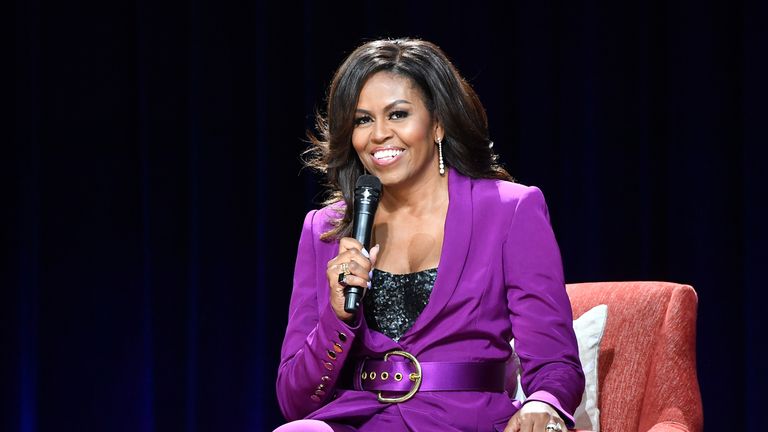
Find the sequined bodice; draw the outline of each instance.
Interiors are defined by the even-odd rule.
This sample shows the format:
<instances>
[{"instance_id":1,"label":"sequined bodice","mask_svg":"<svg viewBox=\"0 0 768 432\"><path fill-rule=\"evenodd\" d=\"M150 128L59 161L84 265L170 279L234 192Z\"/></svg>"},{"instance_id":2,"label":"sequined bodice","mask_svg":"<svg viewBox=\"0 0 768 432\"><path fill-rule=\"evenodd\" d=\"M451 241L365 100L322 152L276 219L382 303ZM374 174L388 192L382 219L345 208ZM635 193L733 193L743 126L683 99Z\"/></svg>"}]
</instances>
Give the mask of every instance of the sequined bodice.
<instances>
[{"instance_id":1,"label":"sequined bodice","mask_svg":"<svg viewBox=\"0 0 768 432\"><path fill-rule=\"evenodd\" d=\"M437 276L437 268L406 274L394 274L375 269L373 271L370 288L363 299L364 307L364 314L369 328L379 331L396 341L412 326L427 304Z\"/></svg>"}]
</instances>

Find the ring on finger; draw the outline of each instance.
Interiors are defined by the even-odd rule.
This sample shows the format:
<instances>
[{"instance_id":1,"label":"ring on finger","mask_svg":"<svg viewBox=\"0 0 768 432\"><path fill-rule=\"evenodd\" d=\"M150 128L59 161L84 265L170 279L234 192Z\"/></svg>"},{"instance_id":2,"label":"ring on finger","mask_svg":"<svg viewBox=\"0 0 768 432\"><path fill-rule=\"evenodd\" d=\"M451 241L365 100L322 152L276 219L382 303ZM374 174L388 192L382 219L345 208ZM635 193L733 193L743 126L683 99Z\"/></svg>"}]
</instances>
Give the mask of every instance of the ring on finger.
<instances>
[{"instance_id":1,"label":"ring on finger","mask_svg":"<svg viewBox=\"0 0 768 432\"><path fill-rule=\"evenodd\" d=\"M546 425L545 430L545 431L549 432L553 431L557 432L561 432L563 430L561 424L557 422L553 422L551 421Z\"/></svg>"},{"instance_id":2,"label":"ring on finger","mask_svg":"<svg viewBox=\"0 0 768 432\"><path fill-rule=\"evenodd\" d=\"M343 273L345 276L351 274L351 272L349 269L349 263L347 262L345 262L341 264L342 275Z\"/></svg>"},{"instance_id":3,"label":"ring on finger","mask_svg":"<svg viewBox=\"0 0 768 432\"><path fill-rule=\"evenodd\" d=\"M343 286L347 286L346 280L346 276L352 273L349 269L349 263L341 263L341 267L342 271L338 275L338 283Z\"/></svg>"}]
</instances>

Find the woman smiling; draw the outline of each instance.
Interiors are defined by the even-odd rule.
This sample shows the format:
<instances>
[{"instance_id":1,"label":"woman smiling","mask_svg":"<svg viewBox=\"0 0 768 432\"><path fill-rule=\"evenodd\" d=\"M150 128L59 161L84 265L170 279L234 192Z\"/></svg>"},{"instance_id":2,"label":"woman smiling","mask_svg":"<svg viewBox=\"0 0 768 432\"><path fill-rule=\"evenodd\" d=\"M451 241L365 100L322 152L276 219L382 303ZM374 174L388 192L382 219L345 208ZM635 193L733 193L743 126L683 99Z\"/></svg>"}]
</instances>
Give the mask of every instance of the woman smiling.
<instances>
[{"instance_id":1,"label":"woman smiling","mask_svg":"<svg viewBox=\"0 0 768 432\"><path fill-rule=\"evenodd\" d=\"M477 96L439 48L425 40L401 39L368 42L354 51L337 70L328 94L327 116L318 118L309 164L324 173L331 193L326 206L307 215L299 243L289 315L278 374L277 391L282 412L291 422L277 429L281 432L295 430L337 431L424 430L461 431L557 431L573 424L571 415L580 401L584 383L572 323L572 314L565 290L559 253L541 190L516 184L498 163L489 138L485 112ZM379 178L383 188L374 221L370 252L351 236L354 186L359 176L368 173ZM505 386L506 364L512 353L509 343L513 336L522 368L522 383L528 398L524 404L511 399ZM357 315L344 311L344 285L370 286Z\"/></svg>"}]
</instances>

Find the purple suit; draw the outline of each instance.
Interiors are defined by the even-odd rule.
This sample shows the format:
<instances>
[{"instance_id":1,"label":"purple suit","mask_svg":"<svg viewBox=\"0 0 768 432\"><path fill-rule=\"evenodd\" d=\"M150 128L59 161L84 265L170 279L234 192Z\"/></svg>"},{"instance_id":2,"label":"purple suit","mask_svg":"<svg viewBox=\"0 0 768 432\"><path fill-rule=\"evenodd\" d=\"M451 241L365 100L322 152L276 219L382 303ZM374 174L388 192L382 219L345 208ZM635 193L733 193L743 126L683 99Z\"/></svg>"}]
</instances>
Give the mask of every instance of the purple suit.
<instances>
[{"instance_id":1,"label":"purple suit","mask_svg":"<svg viewBox=\"0 0 768 432\"><path fill-rule=\"evenodd\" d=\"M420 392L404 403L391 405L378 402L374 392L339 389L335 384L343 365L363 357L380 358L390 350L404 350L427 362L506 361L511 355L510 341L512 337L523 368L522 383L529 400L540 400L553 405L571 425L571 415L581 400L584 383L572 321L571 307L565 290L559 249L550 226L545 202L540 189L503 181L468 178L451 169L449 173L449 202L437 278L429 302L412 327L396 342L378 332L368 329L363 318L354 329L337 318L329 304L329 290L326 274L327 262L338 254L338 242L322 242L319 235L329 230L329 208L311 211L306 217L299 245L288 324L282 350L277 382L277 394L283 414L290 420L305 418L352 425L361 430L381 430L500 431L519 407L506 393L456 391L452 392ZM333 348L337 342L342 350L333 361L327 352Z\"/></svg>"}]
</instances>

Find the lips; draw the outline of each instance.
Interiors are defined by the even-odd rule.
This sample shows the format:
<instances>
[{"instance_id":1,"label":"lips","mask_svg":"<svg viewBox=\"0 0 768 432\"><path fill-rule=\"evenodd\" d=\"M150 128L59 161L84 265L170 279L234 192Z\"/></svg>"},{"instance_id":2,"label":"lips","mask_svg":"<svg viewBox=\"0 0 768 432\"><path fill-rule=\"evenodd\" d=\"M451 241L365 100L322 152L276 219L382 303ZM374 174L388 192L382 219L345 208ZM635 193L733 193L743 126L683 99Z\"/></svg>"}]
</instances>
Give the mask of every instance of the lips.
<instances>
[{"instance_id":1,"label":"lips","mask_svg":"<svg viewBox=\"0 0 768 432\"><path fill-rule=\"evenodd\" d=\"M385 166L390 165L396 162L405 151L405 149L392 147L382 148L375 150L372 154L372 158L374 163L379 166Z\"/></svg>"}]
</instances>

